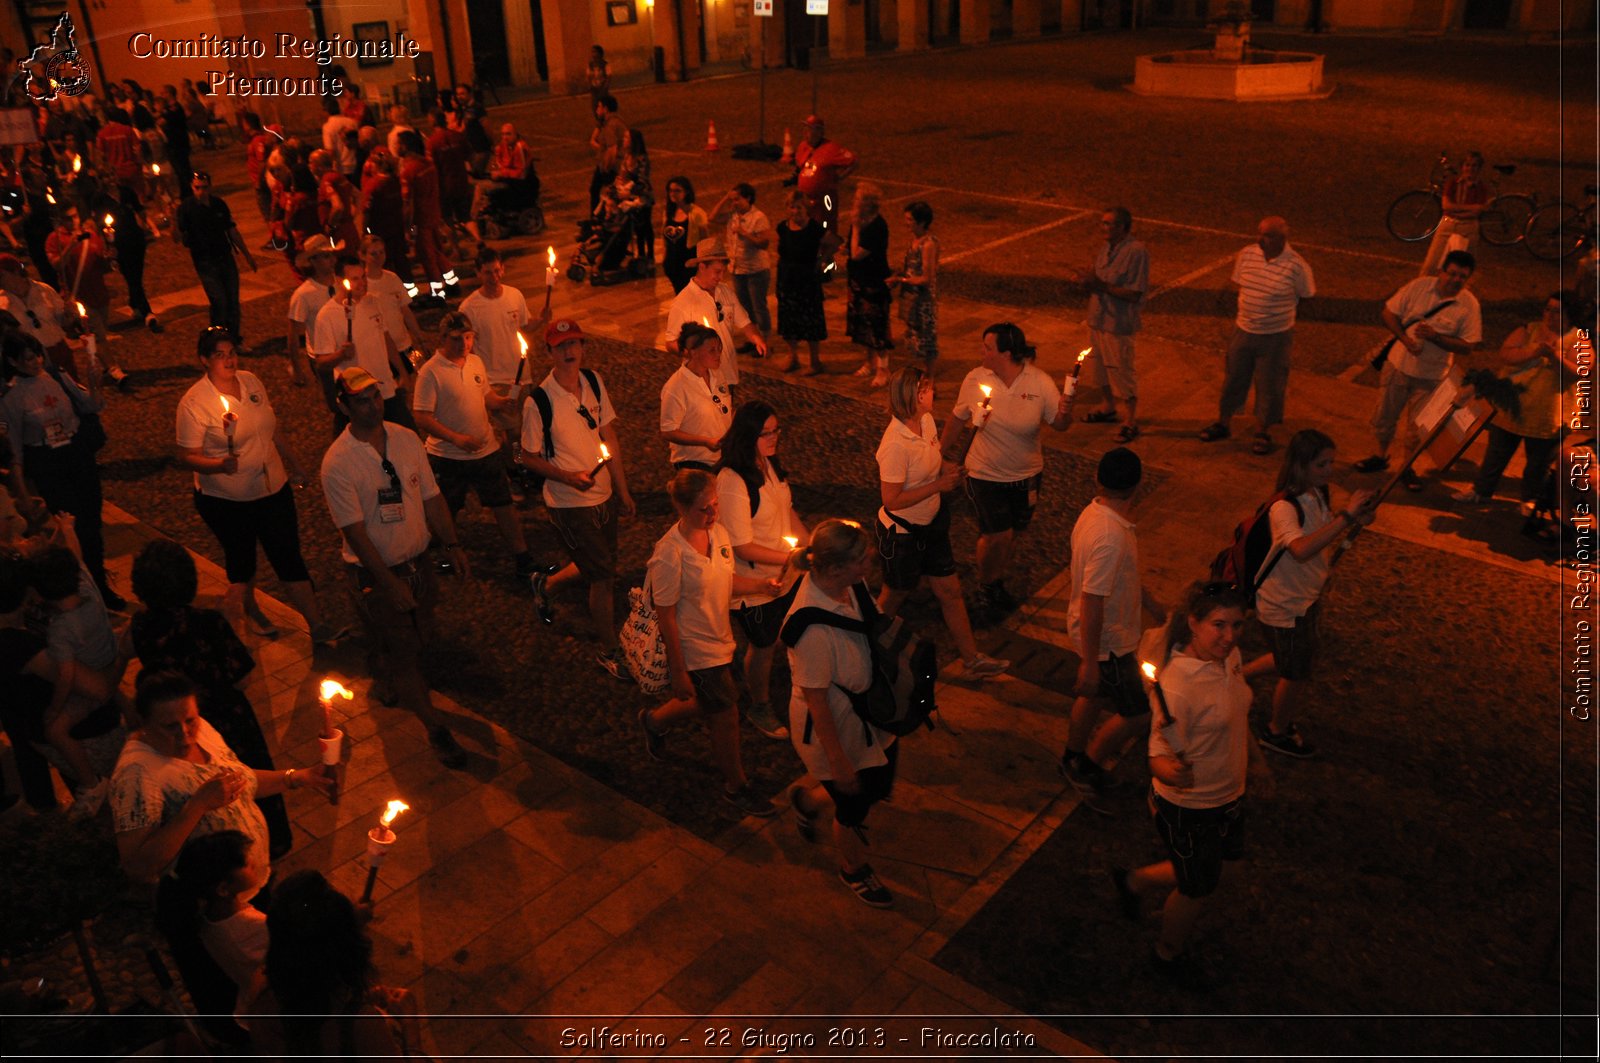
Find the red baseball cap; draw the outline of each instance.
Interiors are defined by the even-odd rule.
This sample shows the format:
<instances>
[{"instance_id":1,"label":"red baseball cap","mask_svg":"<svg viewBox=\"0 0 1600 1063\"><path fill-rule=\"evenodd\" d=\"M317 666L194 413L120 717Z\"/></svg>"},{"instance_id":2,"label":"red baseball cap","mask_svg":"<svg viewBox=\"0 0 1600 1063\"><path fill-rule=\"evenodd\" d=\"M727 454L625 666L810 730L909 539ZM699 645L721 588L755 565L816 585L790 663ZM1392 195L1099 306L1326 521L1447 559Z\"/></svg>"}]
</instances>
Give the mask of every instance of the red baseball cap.
<instances>
[{"instance_id":1,"label":"red baseball cap","mask_svg":"<svg viewBox=\"0 0 1600 1063\"><path fill-rule=\"evenodd\" d=\"M544 337L546 345L552 348L561 343L576 339L580 340L585 338L582 330L576 321L566 318L553 320L546 328Z\"/></svg>"}]
</instances>

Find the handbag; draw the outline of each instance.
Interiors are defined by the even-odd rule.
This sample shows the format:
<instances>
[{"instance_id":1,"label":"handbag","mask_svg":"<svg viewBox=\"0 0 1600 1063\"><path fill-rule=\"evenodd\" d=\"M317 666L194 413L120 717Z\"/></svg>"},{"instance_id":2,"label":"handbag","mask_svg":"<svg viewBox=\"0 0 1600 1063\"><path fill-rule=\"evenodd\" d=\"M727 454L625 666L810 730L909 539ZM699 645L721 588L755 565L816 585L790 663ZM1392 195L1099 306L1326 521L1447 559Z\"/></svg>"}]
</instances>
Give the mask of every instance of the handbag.
<instances>
[{"instance_id":1,"label":"handbag","mask_svg":"<svg viewBox=\"0 0 1600 1063\"><path fill-rule=\"evenodd\" d=\"M629 589L629 611L618 634L619 645L630 672L643 693L653 695L665 693L671 686L670 671L666 648L660 632L657 614L646 588L641 586Z\"/></svg>"},{"instance_id":2,"label":"handbag","mask_svg":"<svg viewBox=\"0 0 1600 1063\"><path fill-rule=\"evenodd\" d=\"M1398 337L1391 337L1372 358L1369 363L1373 371L1380 371L1388 359L1392 349L1398 341ZM1454 298L1442 302L1435 306L1420 317L1408 322L1403 322L1402 329L1406 329L1417 323L1427 320L1455 303Z\"/></svg>"},{"instance_id":3,"label":"handbag","mask_svg":"<svg viewBox=\"0 0 1600 1063\"><path fill-rule=\"evenodd\" d=\"M769 601L756 605L745 605L740 608L740 620L752 645L763 648L774 645L778 639L784 621L795 599L801 580L797 577L788 588Z\"/></svg>"},{"instance_id":4,"label":"handbag","mask_svg":"<svg viewBox=\"0 0 1600 1063\"><path fill-rule=\"evenodd\" d=\"M97 453L106 445L108 438L98 411L91 408L86 399L87 393L76 381L64 376L58 368L46 361L46 369L67 396L80 423L73 440L80 442L93 453Z\"/></svg>"}]
</instances>

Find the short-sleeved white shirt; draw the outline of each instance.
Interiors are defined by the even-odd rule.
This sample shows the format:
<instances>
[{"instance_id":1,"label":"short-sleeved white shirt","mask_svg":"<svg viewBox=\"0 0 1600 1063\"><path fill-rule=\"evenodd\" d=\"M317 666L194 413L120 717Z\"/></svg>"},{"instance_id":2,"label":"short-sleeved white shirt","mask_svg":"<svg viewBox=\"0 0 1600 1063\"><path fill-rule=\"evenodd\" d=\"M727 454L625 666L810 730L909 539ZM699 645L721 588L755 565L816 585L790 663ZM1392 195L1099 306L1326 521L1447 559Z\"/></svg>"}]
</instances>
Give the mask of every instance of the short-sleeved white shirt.
<instances>
[{"instance_id":1,"label":"short-sleeved white shirt","mask_svg":"<svg viewBox=\"0 0 1600 1063\"><path fill-rule=\"evenodd\" d=\"M382 396L385 400L392 398L397 390L389 359L385 339L389 334L385 326L380 301L369 292L351 308L348 320L343 299L331 300L317 312L312 337L312 351L318 354L332 353L345 344L347 335L351 336L355 347L355 358L337 363L331 368L335 372L350 365L358 365L368 371L379 383Z\"/></svg>"},{"instance_id":2,"label":"short-sleeved white shirt","mask_svg":"<svg viewBox=\"0 0 1600 1063\"><path fill-rule=\"evenodd\" d=\"M1040 428L1058 417L1061 397L1059 390L1049 376L1030 362L1022 368L1009 387L993 371L981 366L968 373L961 386L954 412L956 417L969 422L984 399L979 385L991 386L990 410L977 432L965 463L968 473L976 479L1003 483L1023 480L1042 472L1044 464L1040 440Z\"/></svg>"},{"instance_id":3,"label":"short-sleeved white shirt","mask_svg":"<svg viewBox=\"0 0 1600 1063\"><path fill-rule=\"evenodd\" d=\"M880 481L888 483L901 483L906 491L919 488L936 480L940 475L942 463L937 429L931 414L922 414L916 430L897 418L892 418L882 437L876 453ZM916 525L927 525L937 516L941 505L941 497L936 493L910 506L897 510L895 515L905 522ZM886 527L899 528L885 507L879 507L879 522Z\"/></svg>"},{"instance_id":4,"label":"short-sleeved white shirt","mask_svg":"<svg viewBox=\"0 0 1600 1063\"><path fill-rule=\"evenodd\" d=\"M1074 526L1071 538L1071 570L1072 588L1068 619L1068 633L1075 650L1081 646L1081 595L1086 593L1105 598L1098 660L1132 653L1139 645L1142 597L1138 568L1136 535L1133 523L1097 498L1084 508Z\"/></svg>"},{"instance_id":5,"label":"short-sleeved white shirt","mask_svg":"<svg viewBox=\"0 0 1600 1063\"><path fill-rule=\"evenodd\" d=\"M835 769L819 738L814 733L805 741L809 707L803 689L825 689L827 702L844 754L855 770L887 764L886 750L895 736L866 724L854 711L843 689L864 691L871 682L870 650L864 635L814 622L787 652L792 679L789 721L791 742L811 775L818 780L834 780ZM856 621L863 619L853 595L847 603L841 603L820 592L809 577L802 581L789 614L806 607L819 607Z\"/></svg>"},{"instance_id":6,"label":"short-sleeved white shirt","mask_svg":"<svg viewBox=\"0 0 1600 1063\"><path fill-rule=\"evenodd\" d=\"M236 473L194 473L194 486L204 495L237 501L252 501L278 492L288 478L275 442L276 416L263 385L254 374L239 369L236 378L242 398L228 397L229 411L237 416L233 448L239 464ZM180 400L176 417L176 444L182 449L198 449L207 458L224 458L229 454L221 393L204 374Z\"/></svg>"},{"instance_id":7,"label":"short-sleeved white shirt","mask_svg":"<svg viewBox=\"0 0 1600 1063\"><path fill-rule=\"evenodd\" d=\"M552 414L553 453L549 461L561 470L572 472L593 470L600 461L601 436L598 430L614 420L615 414L602 377L595 375L601 386L598 397L591 391L587 375L580 371L579 382L582 404L596 420L592 429L579 412L580 398L559 384L551 372L539 385L549 397ZM545 479L543 498L547 508L580 508L598 506L612 496L612 475L609 461L596 477L594 485L589 491L582 491L552 479ZM525 453L544 456L543 424L537 402L531 399L522 406L521 444Z\"/></svg>"},{"instance_id":8,"label":"short-sleeved white shirt","mask_svg":"<svg viewBox=\"0 0 1600 1063\"><path fill-rule=\"evenodd\" d=\"M508 385L515 381L522 354L518 338L521 327L531 320L524 294L517 288L503 284L499 298L490 299L480 289L470 294L460 305L460 311L468 316L476 333L474 352L482 358L491 384ZM525 381L529 374L524 370Z\"/></svg>"},{"instance_id":9,"label":"short-sleeved white shirt","mask_svg":"<svg viewBox=\"0 0 1600 1063\"><path fill-rule=\"evenodd\" d=\"M726 240L728 251L732 257L731 265L734 275L758 273L770 268L769 248L751 247L738 238L739 232L757 239L764 234L770 237L772 233L771 223L763 211L753 207L742 215L735 213L731 214L727 225Z\"/></svg>"},{"instance_id":10,"label":"short-sleeved white shirt","mask_svg":"<svg viewBox=\"0 0 1600 1063\"><path fill-rule=\"evenodd\" d=\"M409 302L410 297L397 274L389 270L381 270L377 278L368 273L368 295L377 299L381 310L385 329L394 340L397 350L406 350L413 346L413 340L406 326L403 309Z\"/></svg>"},{"instance_id":11,"label":"short-sleeved white shirt","mask_svg":"<svg viewBox=\"0 0 1600 1063\"><path fill-rule=\"evenodd\" d=\"M471 453L435 435L428 438L425 449L431 455L450 460L470 460L484 457L497 451L498 444L490 423L485 397L491 389L484 365L476 354L467 354L459 366L439 351L421 367L417 375L413 407L416 411L430 413L443 425L453 431L484 439L484 446Z\"/></svg>"},{"instance_id":12,"label":"short-sleeved white shirt","mask_svg":"<svg viewBox=\"0 0 1600 1063\"><path fill-rule=\"evenodd\" d=\"M754 545L786 552L789 548L782 536L796 534L791 522L793 496L787 483L779 479L769 465L758 493L760 503L752 516L747 484L733 469L722 469L716 474L721 526L725 528L732 546ZM784 566L740 559L736 557L736 574L751 579L767 580L779 578ZM757 605L772 600L769 594L735 596L732 606Z\"/></svg>"},{"instance_id":13,"label":"short-sleeved white shirt","mask_svg":"<svg viewBox=\"0 0 1600 1063\"><path fill-rule=\"evenodd\" d=\"M654 606L675 606L685 668L694 671L732 663L735 645L729 617L735 561L726 529L719 524L709 530L710 554L701 554L682 534L676 521L656 545L647 566L647 585Z\"/></svg>"},{"instance_id":14,"label":"short-sleeved white shirt","mask_svg":"<svg viewBox=\"0 0 1600 1063\"><path fill-rule=\"evenodd\" d=\"M720 370L711 370L709 382L701 378L685 364L673 373L664 384L660 394L660 428L663 432L680 431L699 437L720 440L732 424L732 405L727 384ZM718 460L721 452L704 447L673 442L669 446L669 460L675 464L681 462L698 462L710 465Z\"/></svg>"},{"instance_id":15,"label":"short-sleeved white shirt","mask_svg":"<svg viewBox=\"0 0 1600 1063\"><path fill-rule=\"evenodd\" d=\"M378 495L391 487L390 478L382 467L382 457L374 447L355 438L348 427L335 439L324 456L321 468L322 487L334 524L342 530L361 522L385 564L392 567L415 559L425 551L431 539L422 502L437 496L439 491L421 441L409 428L385 421L386 453L399 478L402 492L401 519L389 523L383 522ZM343 560L354 565L361 563L346 539L341 545Z\"/></svg>"},{"instance_id":16,"label":"short-sleeved white shirt","mask_svg":"<svg viewBox=\"0 0 1600 1063\"><path fill-rule=\"evenodd\" d=\"M1193 769L1193 786L1180 790L1152 777L1153 788L1163 799L1189 809L1217 808L1244 794L1248 767L1248 713L1254 696L1243 675L1241 652L1235 647L1223 661L1206 662L1180 651L1173 654L1160 672L1161 692L1173 722L1164 727L1159 709L1153 717L1148 744L1148 756L1177 756Z\"/></svg>"},{"instance_id":17,"label":"short-sleeved white shirt","mask_svg":"<svg viewBox=\"0 0 1600 1063\"><path fill-rule=\"evenodd\" d=\"M22 332L35 338L47 349L65 341L65 334L60 325L59 318L63 308L62 300L55 290L37 281L30 281L26 294L20 298L6 291L0 289L0 309L10 313L19 323ZM34 318L38 319L38 325L34 324ZM31 309L33 317L28 316Z\"/></svg>"},{"instance_id":18,"label":"short-sleeved white shirt","mask_svg":"<svg viewBox=\"0 0 1600 1063\"><path fill-rule=\"evenodd\" d=\"M1315 295L1314 279L1309 265L1286 243L1282 252L1269 262L1257 244L1248 245L1238 253L1231 279L1240 288L1235 326L1246 333L1265 335L1287 331L1295 326L1298 301Z\"/></svg>"},{"instance_id":19,"label":"short-sleeved white shirt","mask_svg":"<svg viewBox=\"0 0 1600 1063\"><path fill-rule=\"evenodd\" d=\"M291 294L287 315L288 319L302 326L306 333L306 342L311 344L311 333L318 313L334 296L334 286L321 283L308 277Z\"/></svg>"},{"instance_id":20,"label":"short-sleeved white shirt","mask_svg":"<svg viewBox=\"0 0 1600 1063\"><path fill-rule=\"evenodd\" d=\"M1293 628L1296 619L1304 615L1316 601L1327 578L1329 562L1327 550L1320 551L1305 561L1296 560L1287 550L1288 544L1303 536L1316 534L1334 518L1321 493L1315 489L1296 496L1305 517L1302 524L1292 501L1282 500L1275 502L1269 511L1273 551L1283 550L1281 558L1275 563L1257 593L1256 614L1264 625L1281 628ZM1271 560L1271 553L1263 564Z\"/></svg>"},{"instance_id":21,"label":"short-sleeved white shirt","mask_svg":"<svg viewBox=\"0 0 1600 1063\"><path fill-rule=\"evenodd\" d=\"M668 341L675 341L685 323L702 323L715 330L723 343L720 371L729 386L737 386L740 379L736 357L733 330L738 329L742 333L750 325L750 320L729 284L724 281L709 293L692 278L670 305L666 333Z\"/></svg>"},{"instance_id":22,"label":"short-sleeved white shirt","mask_svg":"<svg viewBox=\"0 0 1600 1063\"><path fill-rule=\"evenodd\" d=\"M1452 297L1441 296L1437 290L1438 277L1419 277L1405 284L1385 302L1385 308L1407 325L1406 333L1414 338L1424 315L1447 300L1453 300L1453 304L1427 318L1426 324L1439 334L1473 344L1481 341L1481 307L1474 294L1465 288ZM1424 340L1420 354L1414 354L1398 342L1390 350L1390 359L1396 369L1413 377L1426 380L1439 380L1447 376L1452 362L1451 352L1431 341Z\"/></svg>"}]
</instances>

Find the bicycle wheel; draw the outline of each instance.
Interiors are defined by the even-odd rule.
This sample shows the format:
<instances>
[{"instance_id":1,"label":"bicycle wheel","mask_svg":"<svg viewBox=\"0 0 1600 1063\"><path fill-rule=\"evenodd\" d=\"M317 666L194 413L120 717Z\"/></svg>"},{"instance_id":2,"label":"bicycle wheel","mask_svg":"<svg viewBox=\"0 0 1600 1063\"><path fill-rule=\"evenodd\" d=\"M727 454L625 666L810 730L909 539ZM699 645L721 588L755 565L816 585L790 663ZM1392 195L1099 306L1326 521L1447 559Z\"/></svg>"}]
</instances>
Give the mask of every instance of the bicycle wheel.
<instances>
[{"instance_id":1,"label":"bicycle wheel","mask_svg":"<svg viewBox=\"0 0 1600 1063\"><path fill-rule=\"evenodd\" d=\"M1581 242L1583 225L1580 212L1570 203L1556 202L1539 209L1530 217L1525 232L1524 244L1530 253L1541 260L1555 261L1574 253Z\"/></svg>"},{"instance_id":2,"label":"bicycle wheel","mask_svg":"<svg viewBox=\"0 0 1600 1063\"><path fill-rule=\"evenodd\" d=\"M1495 197L1480 215L1480 235L1487 243L1498 246L1508 246L1516 243L1524 238L1528 222L1537 207L1531 196L1516 193Z\"/></svg>"},{"instance_id":3,"label":"bicycle wheel","mask_svg":"<svg viewBox=\"0 0 1600 1063\"><path fill-rule=\"evenodd\" d=\"M1396 198L1390 206L1386 216L1386 225L1392 236L1406 242L1418 242L1429 238L1436 229L1442 217L1442 207L1438 196L1433 191L1417 189L1403 194Z\"/></svg>"}]
</instances>

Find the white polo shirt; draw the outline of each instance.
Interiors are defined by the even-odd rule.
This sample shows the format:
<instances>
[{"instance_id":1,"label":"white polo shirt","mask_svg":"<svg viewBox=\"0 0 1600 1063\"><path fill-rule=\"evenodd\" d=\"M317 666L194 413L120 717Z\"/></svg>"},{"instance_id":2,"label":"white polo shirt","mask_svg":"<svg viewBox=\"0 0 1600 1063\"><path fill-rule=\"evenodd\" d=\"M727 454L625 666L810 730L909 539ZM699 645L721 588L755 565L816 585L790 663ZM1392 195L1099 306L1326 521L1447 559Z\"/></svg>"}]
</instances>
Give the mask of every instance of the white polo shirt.
<instances>
[{"instance_id":1,"label":"white polo shirt","mask_svg":"<svg viewBox=\"0 0 1600 1063\"><path fill-rule=\"evenodd\" d=\"M499 298L490 299L480 289L470 294L460 305L459 310L468 316L475 332L475 351L483 360L491 385L509 385L514 383L522 356L518 337L520 329L531 320L525 297L517 288L503 284ZM528 373L524 371L524 381L529 382Z\"/></svg>"},{"instance_id":2,"label":"white polo shirt","mask_svg":"<svg viewBox=\"0 0 1600 1063\"><path fill-rule=\"evenodd\" d=\"M1081 646L1081 595L1087 593L1105 598L1098 659L1103 661L1113 655L1120 656L1133 652L1139 646L1142 596L1138 568L1135 525L1097 498L1085 506L1074 526L1071 538L1071 569L1072 590L1069 607L1068 632L1074 651Z\"/></svg>"},{"instance_id":3,"label":"white polo shirt","mask_svg":"<svg viewBox=\"0 0 1600 1063\"><path fill-rule=\"evenodd\" d=\"M720 370L711 370L709 382L699 376L685 364L670 376L661 391L660 428L662 432L680 431L699 437L720 440L732 424L732 403L726 382ZM672 442L669 446L669 460L674 463L690 461L714 465L721 453L706 447Z\"/></svg>"},{"instance_id":4,"label":"white polo shirt","mask_svg":"<svg viewBox=\"0 0 1600 1063\"><path fill-rule=\"evenodd\" d=\"M1315 534L1335 518L1320 491L1312 490L1296 496L1305 518L1302 524L1292 501L1282 500L1275 502L1269 511L1273 550L1284 550L1282 557L1276 562L1257 593L1256 608L1258 618L1264 625L1280 628L1292 628L1298 618L1304 615L1316 601L1327 578L1329 565L1328 551L1322 549L1305 561L1296 560L1286 549L1288 544L1303 536Z\"/></svg>"},{"instance_id":5,"label":"white polo shirt","mask_svg":"<svg viewBox=\"0 0 1600 1063\"><path fill-rule=\"evenodd\" d=\"M654 606L675 606L685 667L691 671L731 664L736 647L729 618L735 561L727 532L719 523L709 530L710 555L702 554L682 534L676 521L656 545L647 566L647 585Z\"/></svg>"},{"instance_id":6,"label":"white polo shirt","mask_svg":"<svg viewBox=\"0 0 1600 1063\"><path fill-rule=\"evenodd\" d=\"M853 710L842 688L861 692L871 681L870 653L865 636L822 624L812 624L787 652L792 679L789 724L791 742L811 775L818 780L834 780L835 769L819 738L813 733L809 743L804 740L809 709L803 689L825 689L827 704L845 756L855 770L887 764L885 749L894 742L894 735L870 727L872 739L868 741L869 726ZM798 589L790 615L802 608L819 607L856 621L863 619L854 597L842 604L818 590L811 578L805 578Z\"/></svg>"},{"instance_id":7,"label":"white polo shirt","mask_svg":"<svg viewBox=\"0 0 1600 1063\"><path fill-rule=\"evenodd\" d=\"M287 313L287 319L302 326L306 334L306 341L309 346L312 342L312 334L319 311L333 299L334 287L308 278L297 287L291 295ZM290 355L299 355L297 350Z\"/></svg>"},{"instance_id":8,"label":"white polo shirt","mask_svg":"<svg viewBox=\"0 0 1600 1063\"><path fill-rule=\"evenodd\" d=\"M1008 387L997 374L981 366L969 372L962 384L954 411L956 418L971 422L974 410L984 402L980 384L992 387L989 413L977 432L965 464L970 475L978 479L1003 483L1023 480L1042 472L1044 466L1039 429L1059 416L1060 393L1053 381L1030 361Z\"/></svg>"},{"instance_id":9,"label":"white polo shirt","mask_svg":"<svg viewBox=\"0 0 1600 1063\"><path fill-rule=\"evenodd\" d=\"M7 291L0 290L0 310L4 310L17 319L23 332L36 338L46 350L66 340L65 334L60 325L59 317L64 305L56 291L39 282L30 280L27 292L20 298Z\"/></svg>"},{"instance_id":10,"label":"white polo shirt","mask_svg":"<svg viewBox=\"0 0 1600 1063\"><path fill-rule=\"evenodd\" d=\"M748 488L743 479L732 469L720 469L717 475L720 521L733 546L754 545L787 552L789 548L782 536L796 534L790 519L792 512L792 493L787 483L777 478L770 465L758 492L759 504L752 516ZM761 563L741 559L736 556L736 574L747 578L765 580L778 578L784 565ZM744 605L758 605L773 599L770 594L735 596L732 604L734 608Z\"/></svg>"},{"instance_id":11,"label":"white polo shirt","mask_svg":"<svg viewBox=\"0 0 1600 1063\"><path fill-rule=\"evenodd\" d=\"M241 370L236 375L241 398L228 397L229 411L237 416L234 439L234 453L239 460L236 473L194 473L194 487L204 495L237 501L250 501L272 495L282 488L288 478L275 442L276 416L263 385L254 374ZM198 449L207 458L225 458L228 454L222 395L208 377L203 375L179 401L176 418L176 444L182 449Z\"/></svg>"},{"instance_id":12,"label":"white polo shirt","mask_svg":"<svg viewBox=\"0 0 1600 1063\"><path fill-rule=\"evenodd\" d=\"M425 449L430 455L451 460L470 460L484 457L498 451L498 443L490 424L485 397L492 390L483 363L476 354L466 354L459 366L441 352L437 352L422 366L417 375L413 408L419 412L431 413L440 423L454 431L484 439L484 445L471 453L437 436L429 436Z\"/></svg>"},{"instance_id":13,"label":"white polo shirt","mask_svg":"<svg viewBox=\"0 0 1600 1063\"><path fill-rule=\"evenodd\" d=\"M1473 344L1481 341L1481 307L1474 294L1465 288L1453 296L1441 296L1437 290L1438 277L1419 277L1405 284L1384 303L1385 308L1408 325L1406 333L1414 339L1424 315L1446 301L1453 301L1451 305L1427 318L1426 324L1439 334ZM1453 357L1450 351L1428 340L1423 340L1421 353L1415 354L1398 342L1390 350L1390 358L1396 369L1413 377L1426 380L1440 380L1448 374Z\"/></svg>"},{"instance_id":14,"label":"white polo shirt","mask_svg":"<svg viewBox=\"0 0 1600 1063\"><path fill-rule=\"evenodd\" d=\"M381 507L379 493L391 489L391 479L382 467L382 457L374 447L355 438L347 427L330 446L323 459L321 473L323 491L332 520L341 531L363 521L367 533L385 564L392 567L414 559L425 551L431 539L422 503L440 494L421 441L410 429L385 421L386 454L400 481L401 501L399 510ZM342 536L341 551L344 561L353 564L362 563Z\"/></svg>"},{"instance_id":15,"label":"white polo shirt","mask_svg":"<svg viewBox=\"0 0 1600 1063\"><path fill-rule=\"evenodd\" d=\"M379 383L382 396L386 401L394 396L396 389L385 340L390 335L384 325L381 304L370 292L350 308L348 319L343 299L331 300L318 311L312 335L312 352L321 355L332 353L345 344L347 335L352 338L355 348L354 358L341 361L332 366L333 373L353 364L368 370Z\"/></svg>"},{"instance_id":16,"label":"white polo shirt","mask_svg":"<svg viewBox=\"0 0 1600 1063\"><path fill-rule=\"evenodd\" d=\"M917 430L896 418L892 418L883 435L876 453L881 482L900 483L908 490L921 487L939 478L942 466L937 429L932 414L922 414ZM917 525L927 525L937 516L941 503L941 497L936 493L919 502L896 511L896 515L906 522ZM879 521L884 526L904 531L890 516L886 507L879 507Z\"/></svg>"},{"instance_id":17,"label":"white polo shirt","mask_svg":"<svg viewBox=\"0 0 1600 1063\"><path fill-rule=\"evenodd\" d=\"M727 224L726 237L727 249L732 257L731 270L736 275L759 273L770 268L769 250L772 244L765 248L746 245L739 237L740 232L755 239L763 235L772 236L772 227L766 215L757 208L753 207L743 214L732 213Z\"/></svg>"},{"instance_id":18,"label":"white polo shirt","mask_svg":"<svg viewBox=\"0 0 1600 1063\"><path fill-rule=\"evenodd\" d=\"M581 398L557 383L552 372L538 385L549 396L552 413L553 454L549 460L559 469L572 472L593 470L600 461L601 438L598 429L614 421L615 414L602 377L596 374L601 393L597 396L591 391L587 376L580 371L578 381ZM611 470L608 462L597 476L591 490L583 491L547 478L542 489L544 502L549 508L578 508L598 506L612 496ZM544 430L538 403L530 399L522 408L521 444L524 452L544 456ZM580 401L596 422L592 429L579 411Z\"/></svg>"},{"instance_id":19,"label":"white polo shirt","mask_svg":"<svg viewBox=\"0 0 1600 1063\"><path fill-rule=\"evenodd\" d=\"M405 323L403 309L409 302L410 297L397 273L383 269L378 277L368 276L368 295L378 300L382 313L385 328L393 339L398 350L406 350L413 346L413 341Z\"/></svg>"},{"instance_id":20,"label":"white polo shirt","mask_svg":"<svg viewBox=\"0 0 1600 1063\"><path fill-rule=\"evenodd\" d=\"M1173 722L1163 727L1159 707L1154 711L1148 744L1148 756L1177 756L1193 769L1193 786L1181 790L1152 777L1153 788L1163 799L1186 808L1205 809L1223 806L1244 794L1248 767L1248 713L1254 696L1242 673L1242 653L1236 648L1222 661L1205 662L1180 650L1172 655L1160 672L1161 691Z\"/></svg>"},{"instance_id":21,"label":"white polo shirt","mask_svg":"<svg viewBox=\"0 0 1600 1063\"><path fill-rule=\"evenodd\" d=\"M669 341L675 341L685 323L703 323L717 332L723 343L721 368L722 375L729 386L737 386L740 379L735 353L734 328L741 333L749 326L750 320L728 283L722 282L710 293L692 279L673 300L669 310L666 336Z\"/></svg>"},{"instance_id":22,"label":"white polo shirt","mask_svg":"<svg viewBox=\"0 0 1600 1063\"><path fill-rule=\"evenodd\" d=\"M1263 335L1285 332L1295 326L1298 301L1315 295L1314 279L1309 265L1286 243L1282 252L1269 262L1257 244L1248 245L1238 253L1231 280L1240 287L1235 326L1247 333Z\"/></svg>"}]
</instances>

